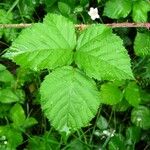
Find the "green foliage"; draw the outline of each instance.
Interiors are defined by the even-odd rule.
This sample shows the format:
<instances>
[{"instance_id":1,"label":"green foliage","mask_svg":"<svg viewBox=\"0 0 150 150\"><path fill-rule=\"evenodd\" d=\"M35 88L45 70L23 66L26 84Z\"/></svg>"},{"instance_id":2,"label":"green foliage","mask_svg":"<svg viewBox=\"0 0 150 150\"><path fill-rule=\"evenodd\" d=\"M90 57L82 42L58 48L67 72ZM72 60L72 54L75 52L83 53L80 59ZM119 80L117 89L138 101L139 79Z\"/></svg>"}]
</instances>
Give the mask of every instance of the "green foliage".
<instances>
[{"instance_id":1,"label":"green foliage","mask_svg":"<svg viewBox=\"0 0 150 150\"><path fill-rule=\"evenodd\" d=\"M108 123L106 119L102 116L100 116L97 121L97 124L96 124L99 129L104 130L108 128Z\"/></svg>"},{"instance_id":2,"label":"green foliage","mask_svg":"<svg viewBox=\"0 0 150 150\"><path fill-rule=\"evenodd\" d=\"M19 11L20 14L22 18L25 18L31 20L32 15L35 11L35 10L38 5L40 0L19 0L17 4Z\"/></svg>"},{"instance_id":3,"label":"green foliage","mask_svg":"<svg viewBox=\"0 0 150 150\"><path fill-rule=\"evenodd\" d=\"M135 125L144 129L146 129L150 128L150 109L147 107L143 106L139 106L139 107L133 109L131 115L131 120Z\"/></svg>"},{"instance_id":4,"label":"green foliage","mask_svg":"<svg viewBox=\"0 0 150 150\"><path fill-rule=\"evenodd\" d=\"M140 128L135 126L130 126L132 127L127 128L126 133L126 138L128 139L127 142L128 145L132 145L134 142L134 144L138 142L140 139L141 133L141 129Z\"/></svg>"},{"instance_id":5,"label":"green foliage","mask_svg":"<svg viewBox=\"0 0 150 150\"><path fill-rule=\"evenodd\" d=\"M127 111L127 110L130 106L128 102L127 102L125 98L124 98L121 100L122 101L113 106L113 110L115 111L122 112Z\"/></svg>"},{"instance_id":6,"label":"green foliage","mask_svg":"<svg viewBox=\"0 0 150 150\"><path fill-rule=\"evenodd\" d=\"M136 37L135 40L134 44L134 48L136 55L141 56L143 56L150 55L150 32L142 33L138 32Z\"/></svg>"},{"instance_id":7,"label":"green foliage","mask_svg":"<svg viewBox=\"0 0 150 150\"><path fill-rule=\"evenodd\" d=\"M41 91L41 104L44 111L54 127L60 131L64 131L68 133L72 130L76 130L81 127L86 125L96 113L101 100L96 91L96 86L81 72L70 67L65 67L57 70L48 76L42 84ZM52 69L66 65L69 65L73 60L73 52L76 42L75 30L72 22L62 16L54 14L50 14L45 17L43 24L35 24L34 26L23 31L18 38L14 41L12 45L4 56L11 59L24 68L30 68L38 71L45 68ZM130 67L130 60L125 49L122 45L122 41L116 35L112 34L111 29L102 25L100 26L93 26L84 31L79 37L75 54L75 62L81 70L83 69L89 77L93 77L97 79L105 79L109 80L116 79L134 79ZM110 86L110 90L108 87L108 94L112 89L112 96L113 96L112 100L106 99L108 98L107 93L102 95L102 101L105 103L115 104L121 100L123 94L118 89ZM117 96L114 95L114 92L118 92ZM59 112L58 118L55 115ZM111 42L116 43L113 46ZM58 92L61 88L61 92Z\"/></svg>"},{"instance_id":8,"label":"green foliage","mask_svg":"<svg viewBox=\"0 0 150 150\"><path fill-rule=\"evenodd\" d=\"M0 65L0 84L1 82L0 87L0 103L9 104L9 103L18 102L22 103L24 100L24 94L22 90L20 89L19 89L12 87L13 86L11 85L15 83L15 79L11 73L6 69L6 67L1 64Z\"/></svg>"},{"instance_id":9,"label":"green foliage","mask_svg":"<svg viewBox=\"0 0 150 150\"><path fill-rule=\"evenodd\" d=\"M36 70L47 68L52 69L56 68L56 67L70 64L72 62L73 50L75 46L75 31L72 22L61 16L50 14L44 19L44 23L42 24L36 24L31 28L29 28L23 31L20 35L14 42L8 51L5 55L6 57L10 58L18 64L25 68L30 68ZM63 22L63 27L62 25Z\"/></svg>"},{"instance_id":10,"label":"green foliage","mask_svg":"<svg viewBox=\"0 0 150 150\"><path fill-rule=\"evenodd\" d=\"M6 69L6 67L1 64L0 65L0 82L12 82L10 81L14 80L14 78L12 74Z\"/></svg>"},{"instance_id":11,"label":"green foliage","mask_svg":"<svg viewBox=\"0 0 150 150\"><path fill-rule=\"evenodd\" d=\"M21 132L17 131L19 130L14 129L10 126L9 125L7 126L0 126L0 137L3 137L4 138L3 142L4 143L0 145L1 147L7 150L8 149L15 150L17 146L21 144L23 142L23 138L21 134Z\"/></svg>"},{"instance_id":12,"label":"green foliage","mask_svg":"<svg viewBox=\"0 0 150 150\"><path fill-rule=\"evenodd\" d=\"M13 122L13 126L16 128L22 128L23 131L25 128L28 128L38 123L37 122L34 118L31 117L27 118L26 117L25 113L24 111L20 104L17 103L11 108L10 113L10 118Z\"/></svg>"},{"instance_id":13,"label":"green foliage","mask_svg":"<svg viewBox=\"0 0 150 150\"><path fill-rule=\"evenodd\" d=\"M131 104L131 105L136 107L137 106L139 105L140 101L141 101L139 88L135 82L130 82L126 88L125 91L125 97L129 104Z\"/></svg>"},{"instance_id":14,"label":"green foliage","mask_svg":"<svg viewBox=\"0 0 150 150\"><path fill-rule=\"evenodd\" d=\"M133 1L133 5L132 16L134 21L137 22L146 22L148 17L148 13L150 10L150 5L149 1L145 0L135 0L137 1Z\"/></svg>"},{"instance_id":15,"label":"green foliage","mask_svg":"<svg viewBox=\"0 0 150 150\"><path fill-rule=\"evenodd\" d=\"M116 135L113 137L112 138L109 143L109 150L114 150L118 149L125 150L126 149L124 143L124 141L122 140L124 140L122 136L123 135L118 135L120 134Z\"/></svg>"},{"instance_id":16,"label":"green foliage","mask_svg":"<svg viewBox=\"0 0 150 150\"><path fill-rule=\"evenodd\" d=\"M80 150L78 149L82 150L86 150L84 149L89 150L90 150L87 145L83 144L80 140L75 140L73 141L72 141L68 147L68 149L66 150Z\"/></svg>"},{"instance_id":17,"label":"green foliage","mask_svg":"<svg viewBox=\"0 0 150 150\"><path fill-rule=\"evenodd\" d=\"M124 18L127 17L131 10L132 2L131 0L118 0L120 1L116 0L109 0L108 2L107 0L104 11L104 15L114 19Z\"/></svg>"},{"instance_id":18,"label":"green foliage","mask_svg":"<svg viewBox=\"0 0 150 150\"><path fill-rule=\"evenodd\" d=\"M37 146L38 148L38 150L52 150L56 149L54 150L59 150L59 144L55 137L51 136L48 132L46 133L41 137L39 136L35 136L31 137L31 139L29 141L28 149L31 150L37 150Z\"/></svg>"},{"instance_id":19,"label":"green foliage","mask_svg":"<svg viewBox=\"0 0 150 150\"><path fill-rule=\"evenodd\" d=\"M148 24L147 29L143 28L111 28L101 24L121 22L150 22L150 4L148 0L98 0L96 1L82 0L1 0L0 5L0 24L27 23L34 23L26 29L15 29L11 28L5 29L0 29L0 54L3 55L0 60L0 150L14 150L18 149L39 150L59 149L68 150L88 150L93 149L114 150L118 149L123 150L145 149L149 148L150 120L150 59L149 54L150 52ZM88 13L91 7L98 9L99 18L93 21ZM75 24L87 24L86 28L76 28Z\"/></svg>"},{"instance_id":20,"label":"green foliage","mask_svg":"<svg viewBox=\"0 0 150 150\"><path fill-rule=\"evenodd\" d=\"M138 22L146 22L148 18L148 13L150 10L150 5L149 1L145 0L132 0L134 1L128 0L118 0L120 1L114 0L110 0L106 2L103 15L107 16L113 19L118 19L127 17L131 12L132 10L132 15L133 21Z\"/></svg>"},{"instance_id":21,"label":"green foliage","mask_svg":"<svg viewBox=\"0 0 150 150\"><path fill-rule=\"evenodd\" d=\"M10 88L3 88L5 89L1 89L0 94L0 102L3 103L7 103L18 102L22 102L24 98L24 96L21 90L16 90L14 91Z\"/></svg>"},{"instance_id":22,"label":"green foliage","mask_svg":"<svg viewBox=\"0 0 150 150\"><path fill-rule=\"evenodd\" d=\"M8 29L0 29L0 37L1 39L4 35L4 38L8 41L13 41L16 37L17 34L15 29L10 29L12 28ZM5 9L0 9L0 24L7 24L12 23L13 19L13 14L11 12L9 13L4 10Z\"/></svg>"},{"instance_id":23,"label":"green foliage","mask_svg":"<svg viewBox=\"0 0 150 150\"><path fill-rule=\"evenodd\" d=\"M55 70L47 76L42 84L41 89L41 104L44 111L46 115L56 129L62 132L66 132L66 134L70 134L71 130L76 130L83 126L89 125L88 124L92 117L93 118L96 113L100 103L98 91L95 84L91 79L87 77L81 72L77 69L75 69L71 67L64 67Z\"/></svg>"},{"instance_id":24,"label":"green foliage","mask_svg":"<svg viewBox=\"0 0 150 150\"><path fill-rule=\"evenodd\" d=\"M125 49L122 45L122 40L117 36L113 34L112 33L111 29L103 25L94 25L83 31L78 40L77 48L77 52L75 56L75 61L79 68L85 71L87 75L96 79L101 80L112 80L117 79L115 80L128 79L133 79L132 70L131 72L130 65L130 60L127 53Z\"/></svg>"},{"instance_id":25,"label":"green foliage","mask_svg":"<svg viewBox=\"0 0 150 150\"><path fill-rule=\"evenodd\" d=\"M69 15L71 10L70 6L66 3L62 1L58 2L58 7L60 11L63 15Z\"/></svg>"},{"instance_id":26,"label":"green foliage","mask_svg":"<svg viewBox=\"0 0 150 150\"><path fill-rule=\"evenodd\" d=\"M122 92L121 91L118 87L111 83L105 83L107 84L103 84L101 87L100 95L101 101L105 104L113 105L118 103L122 100L123 96Z\"/></svg>"}]
</instances>

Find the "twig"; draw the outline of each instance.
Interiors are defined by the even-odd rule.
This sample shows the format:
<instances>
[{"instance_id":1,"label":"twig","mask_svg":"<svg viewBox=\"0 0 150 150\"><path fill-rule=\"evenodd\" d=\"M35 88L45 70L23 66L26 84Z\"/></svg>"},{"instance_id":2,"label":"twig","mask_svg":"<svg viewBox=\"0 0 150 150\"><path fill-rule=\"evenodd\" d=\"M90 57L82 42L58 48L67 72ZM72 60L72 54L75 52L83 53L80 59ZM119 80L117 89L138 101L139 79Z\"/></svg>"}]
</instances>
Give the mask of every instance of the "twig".
<instances>
[{"instance_id":1,"label":"twig","mask_svg":"<svg viewBox=\"0 0 150 150\"><path fill-rule=\"evenodd\" d=\"M150 26L150 23L111 23L107 24L104 24L104 25L115 28L122 27L130 27L134 28L141 27L148 28L149 30ZM24 28L29 27L33 24L29 24L25 23L26 24L22 23L20 24L0 24L0 28ZM90 25L82 24L78 24L80 25L75 25L76 28L83 29L87 27L88 26Z\"/></svg>"},{"instance_id":2,"label":"twig","mask_svg":"<svg viewBox=\"0 0 150 150\"><path fill-rule=\"evenodd\" d=\"M33 24L26 24L22 23L20 24L0 24L0 28L24 28L29 27Z\"/></svg>"}]
</instances>

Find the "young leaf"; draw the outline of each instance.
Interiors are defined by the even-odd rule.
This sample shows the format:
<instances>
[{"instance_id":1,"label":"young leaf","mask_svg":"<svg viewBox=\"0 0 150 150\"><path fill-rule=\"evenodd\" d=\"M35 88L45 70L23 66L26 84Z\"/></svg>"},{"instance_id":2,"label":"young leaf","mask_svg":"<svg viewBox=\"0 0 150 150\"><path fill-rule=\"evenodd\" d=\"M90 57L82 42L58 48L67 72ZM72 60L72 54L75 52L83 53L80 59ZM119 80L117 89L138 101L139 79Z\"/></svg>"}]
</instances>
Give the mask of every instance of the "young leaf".
<instances>
[{"instance_id":1,"label":"young leaf","mask_svg":"<svg viewBox=\"0 0 150 150\"><path fill-rule=\"evenodd\" d=\"M45 18L43 24L39 23L34 25L30 28L23 30L23 31L20 35L14 42L8 51L4 56L11 59L23 67L30 68L36 70L47 68L53 69L59 66L67 65L71 63L72 61L73 50L75 46L76 41L75 32L74 26L72 22L62 16L54 14L48 14Z\"/></svg>"},{"instance_id":2,"label":"young leaf","mask_svg":"<svg viewBox=\"0 0 150 150\"><path fill-rule=\"evenodd\" d=\"M103 25L94 25L83 31L83 32L80 36L77 43L77 49L75 57L75 61L79 68L85 71L86 73L89 77L94 77L95 79L102 80L100 79L112 80L117 79L115 80L128 79L133 79L132 70L131 72L130 63L130 59L125 48L121 45L123 45L122 40L117 36L113 34L111 29Z\"/></svg>"},{"instance_id":3,"label":"young leaf","mask_svg":"<svg viewBox=\"0 0 150 150\"><path fill-rule=\"evenodd\" d=\"M136 38L135 39L134 46L134 50L136 54L136 55L140 56L144 56L149 55L150 57L150 32L143 33L139 33L138 31Z\"/></svg>"},{"instance_id":4,"label":"young leaf","mask_svg":"<svg viewBox=\"0 0 150 150\"><path fill-rule=\"evenodd\" d=\"M106 119L107 118L105 118L102 116L100 116L97 121L96 124L99 129L104 130L108 128L108 123Z\"/></svg>"},{"instance_id":5,"label":"young leaf","mask_svg":"<svg viewBox=\"0 0 150 150\"><path fill-rule=\"evenodd\" d=\"M109 0L108 2L107 0L104 10L104 15L109 17L113 19L116 19L123 18L127 17L130 12L132 7L131 8L132 4L131 0L118 0L120 1L116 0Z\"/></svg>"},{"instance_id":6,"label":"young leaf","mask_svg":"<svg viewBox=\"0 0 150 150\"><path fill-rule=\"evenodd\" d=\"M111 83L105 83L107 84L103 84L101 88L100 95L102 102L105 104L113 105L119 103L122 99L123 95L121 91L118 87Z\"/></svg>"},{"instance_id":7,"label":"young leaf","mask_svg":"<svg viewBox=\"0 0 150 150\"><path fill-rule=\"evenodd\" d=\"M135 82L130 82L126 88L125 91L125 97L129 104L135 107L139 105L140 101L141 101L139 88Z\"/></svg>"},{"instance_id":8,"label":"young leaf","mask_svg":"<svg viewBox=\"0 0 150 150\"><path fill-rule=\"evenodd\" d=\"M145 0L135 0L137 1L133 1L133 5L132 16L134 21L137 22L146 22L147 21L148 13L150 10L150 2Z\"/></svg>"},{"instance_id":9,"label":"young leaf","mask_svg":"<svg viewBox=\"0 0 150 150\"><path fill-rule=\"evenodd\" d=\"M148 108L144 106L138 106L138 107L133 109L131 115L131 119L132 123L136 124L135 125L144 129L146 129L150 128L150 112L149 108Z\"/></svg>"},{"instance_id":10,"label":"young leaf","mask_svg":"<svg viewBox=\"0 0 150 150\"><path fill-rule=\"evenodd\" d=\"M87 77L81 72L77 69L67 66L69 67L64 67L57 69L47 76L41 86L40 93L41 91L41 102L42 108L45 114L52 124L56 129L67 134L69 134L71 130L76 130L81 127L88 125L88 122L94 117L96 113L100 103L98 91L95 84L91 79Z\"/></svg>"}]
</instances>

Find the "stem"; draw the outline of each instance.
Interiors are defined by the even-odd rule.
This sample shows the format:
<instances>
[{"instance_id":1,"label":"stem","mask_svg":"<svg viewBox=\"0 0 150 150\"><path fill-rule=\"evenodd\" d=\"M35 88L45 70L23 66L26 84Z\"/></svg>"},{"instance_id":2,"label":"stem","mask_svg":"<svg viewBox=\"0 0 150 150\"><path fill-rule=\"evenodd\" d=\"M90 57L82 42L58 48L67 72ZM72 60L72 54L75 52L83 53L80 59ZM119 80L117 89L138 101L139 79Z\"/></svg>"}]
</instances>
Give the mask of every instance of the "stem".
<instances>
[{"instance_id":1,"label":"stem","mask_svg":"<svg viewBox=\"0 0 150 150\"><path fill-rule=\"evenodd\" d=\"M102 107L103 106L100 106L98 111L95 123L93 128L92 133L90 137L89 144L92 144L93 137L96 127L97 124L96 124L99 118Z\"/></svg>"},{"instance_id":2,"label":"stem","mask_svg":"<svg viewBox=\"0 0 150 150\"><path fill-rule=\"evenodd\" d=\"M127 27L131 28L132 26L132 28L143 27L149 29L150 27L150 23L128 23L124 22L126 23L115 23L103 24L105 25L113 28L117 28L122 27L122 28ZM19 24L0 24L0 28L24 28L29 27L33 24L30 23L29 24L27 23L21 23ZM76 24L75 27L78 28L83 29L89 26L88 24Z\"/></svg>"}]
</instances>

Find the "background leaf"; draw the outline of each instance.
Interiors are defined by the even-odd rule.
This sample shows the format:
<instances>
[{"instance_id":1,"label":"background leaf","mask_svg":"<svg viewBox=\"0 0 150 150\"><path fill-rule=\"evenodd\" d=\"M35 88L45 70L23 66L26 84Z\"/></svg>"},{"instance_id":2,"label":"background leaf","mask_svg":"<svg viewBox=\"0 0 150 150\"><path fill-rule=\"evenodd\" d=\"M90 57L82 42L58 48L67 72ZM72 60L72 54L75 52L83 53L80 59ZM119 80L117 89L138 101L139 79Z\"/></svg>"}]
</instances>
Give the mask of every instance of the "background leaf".
<instances>
[{"instance_id":1,"label":"background leaf","mask_svg":"<svg viewBox=\"0 0 150 150\"><path fill-rule=\"evenodd\" d=\"M0 82L10 82L14 80L14 78L12 74L8 71L4 65L0 64Z\"/></svg>"},{"instance_id":2,"label":"background leaf","mask_svg":"<svg viewBox=\"0 0 150 150\"><path fill-rule=\"evenodd\" d=\"M102 130L104 130L108 128L108 123L106 119L101 115L98 119L96 123L97 127Z\"/></svg>"},{"instance_id":3,"label":"background leaf","mask_svg":"<svg viewBox=\"0 0 150 150\"><path fill-rule=\"evenodd\" d=\"M148 17L148 13L150 10L150 2L146 0L135 0L137 1L133 1L133 5L132 16L134 21L137 22L146 22Z\"/></svg>"},{"instance_id":4,"label":"background leaf","mask_svg":"<svg viewBox=\"0 0 150 150\"><path fill-rule=\"evenodd\" d=\"M135 125L144 129L146 129L150 128L150 112L149 108L148 108L144 106L138 106L138 107L133 109L131 115L131 119L132 123L136 124Z\"/></svg>"},{"instance_id":5,"label":"background leaf","mask_svg":"<svg viewBox=\"0 0 150 150\"><path fill-rule=\"evenodd\" d=\"M17 29L10 28L6 28L4 29L0 28L0 38L4 37L4 38L7 42L12 41L16 38L17 34ZM12 12L9 12L9 13L4 9L0 9L0 24L11 24L13 21L13 16Z\"/></svg>"},{"instance_id":6,"label":"background leaf","mask_svg":"<svg viewBox=\"0 0 150 150\"><path fill-rule=\"evenodd\" d=\"M21 105L17 103L18 104L16 104L12 107L10 111L10 115L11 119L15 125L15 126L19 126L23 124L22 123L25 121L26 115L25 117L25 113Z\"/></svg>"},{"instance_id":7,"label":"background leaf","mask_svg":"<svg viewBox=\"0 0 150 150\"><path fill-rule=\"evenodd\" d=\"M59 150L59 144L56 138L51 135L51 134L47 132L42 136L34 136L30 138L28 147L29 149L30 150L37 150L37 146L38 148L38 150L51 150L56 149L54 150Z\"/></svg>"},{"instance_id":8,"label":"background leaf","mask_svg":"<svg viewBox=\"0 0 150 150\"><path fill-rule=\"evenodd\" d=\"M100 96L102 103L112 105L119 103L122 99L123 95L121 91L118 87L111 83L105 83L107 84L103 84L101 87L100 92Z\"/></svg>"},{"instance_id":9,"label":"background leaf","mask_svg":"<svg viewBox=\"0 0 150 150\"><path fill-rule=\"evenodd\" d=\"M21 90L12 91L12 89L10 88L3 88L5 89L0 89L0 102L3 103L9 103L18 102L22 102L24 97L23 94Z\"/></svg>"},{"instance_id":10,"label":"background leaf","mask_svg":"<svg viewBox=\"0 0 150 150\"><path fill-rule=\"evenodd\" d=\"M141 101L139 88L135 82L130 82L126 88L125 91L125 97L129 104L136 107L137 106L138 106Z\"/></svg>"},{"instance_id":11,"label":"background leaf","mask_svg":"<svg viewBox=\"0 0 150 150\"><path fill-rule=\"evenodd\" d=\"M126 132L127 144L130 145L137 143L140 139L141 133L141 129L140 128L135 126L130 126L132 127L127 128Z\"/></svg>"},{"instance_id":12,"label":"background leaf","mask_svg":"<svg viewBox=\"0 0 150 150\"><path fill-rule=\"evenodd\" d=\"M114 19L124 18L127 17L130 12L132 7L131 8L132 4L132 1L130 0L118 0L120 1L116 0L108 0L105 5L104 10L103 16L104 15Z\"/></svg>"},{"instance_id":13,"label":"background leaf","mask_svg":"<svg viewBox=\"0 0 150 150\"><path fill-rule=\"evenodd\" d=\"M15 150L17 146L21 144L23 140L23 138L21 132L19 132L11 127L12 126L0 126L0 137L3 136L7 137L6 138L7 144L6 146L8 150Z\"/></svg>"},{"instance_id":14,"label":"background leaf","mask_svg":"<svg viewBox=\"0 0 150 150\"><path fill-rule=\"evenodd\" d=\"M51 122L52 125L58 130L62 132L66 132L66 134L68 134L73 130L77 130L77 129L82 127L88 125L88 122L93 118L96 113L100 103L98 92L95 83L90 79L83 74L77 69L75 69L71 67L65 67L57 69L47 76L41 86L41 104L44 112L47 117Z\"/></svg>"},{"instance_id":15,"label":"background leaf","mask_svg":"<svg viewBox=\"0 0 150 150\"><path fill-rule=\"evenodd\" d=\"M60 11L63 15L69 15L71 11L71 8L70 7L67 3L63 2L59 1L61 2L58 2L58 7Z\"/></svg>"},{"instance_id":16,"label":"background leaf","mask_svg":"<svg viewBox=\"0 0 150 150\"><path fill-rule=\"evenodd\" d=\"M108 145L109 146L109 150L118 150L116 149L122 150L126 150L124 142L124 139L121 134L117 134L113 137L112 137Z\"/></svg>"},{"instance_id":17,"label":"background leaf","mask_svg":"<svg viewBox=\"0 0 150 150\"><path fill-rule=\"evenodd\" d=\"M136 55L141 56L146 56L146 55L150 56L150 32L142 33L138 32L134 42L134 50L136 54Z\"/></svg>"}]
</instances>

